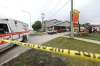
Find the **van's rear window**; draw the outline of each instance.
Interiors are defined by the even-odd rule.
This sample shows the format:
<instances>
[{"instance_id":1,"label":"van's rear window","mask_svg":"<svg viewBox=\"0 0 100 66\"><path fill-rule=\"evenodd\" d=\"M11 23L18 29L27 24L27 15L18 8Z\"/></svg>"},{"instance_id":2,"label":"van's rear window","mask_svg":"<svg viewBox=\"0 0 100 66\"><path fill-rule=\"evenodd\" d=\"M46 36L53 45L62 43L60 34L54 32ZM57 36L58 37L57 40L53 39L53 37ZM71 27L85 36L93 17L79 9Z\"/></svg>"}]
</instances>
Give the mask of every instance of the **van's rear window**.
<instances>
[{"instance_id":1,"label":"van's rear window","mask_svg":"<svg viewBox=\"0 0 100 66\"><path fill-rule=\"evenodd\" d=\"M0 34L4 34L9 32L7 24L1 24L0 22Z\"/></svg>"}]
</instances>

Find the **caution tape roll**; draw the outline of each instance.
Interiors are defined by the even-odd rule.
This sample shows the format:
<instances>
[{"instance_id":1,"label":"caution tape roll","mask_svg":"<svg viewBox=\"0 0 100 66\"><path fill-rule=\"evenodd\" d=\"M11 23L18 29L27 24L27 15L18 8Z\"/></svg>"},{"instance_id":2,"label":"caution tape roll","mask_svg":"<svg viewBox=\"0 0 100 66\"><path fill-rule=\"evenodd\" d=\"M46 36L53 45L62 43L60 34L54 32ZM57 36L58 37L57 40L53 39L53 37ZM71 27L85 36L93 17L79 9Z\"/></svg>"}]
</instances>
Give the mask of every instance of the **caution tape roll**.
<instances>
[{"instance_id":1,"label":"caution tape roll","mask_svg":"<svg viewBox=\"0 0 100 66\"><path fill-rule=\"evenodd\" d=\"M51 47L44 46L32 44L19 42L18 41L4 40L0 40L2 42L3 41L4 42L13 43L11 44L16 44L26 47L35 49L49 52L60 54L66 56L75 57L83 59L90 60L96 62L100 62L100 54L91 53L80 51L71 50L67 49L63 49Z\"/></svg>"}]
</instances>

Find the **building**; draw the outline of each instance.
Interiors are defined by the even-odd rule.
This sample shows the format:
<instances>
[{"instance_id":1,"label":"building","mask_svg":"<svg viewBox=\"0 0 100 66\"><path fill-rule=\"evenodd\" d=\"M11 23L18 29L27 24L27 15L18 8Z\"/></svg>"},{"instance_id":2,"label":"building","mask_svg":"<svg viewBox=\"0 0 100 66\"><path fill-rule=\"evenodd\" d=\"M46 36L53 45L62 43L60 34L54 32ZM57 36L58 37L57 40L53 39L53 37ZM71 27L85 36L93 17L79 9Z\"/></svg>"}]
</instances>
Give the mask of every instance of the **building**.
<instances>
[{"instance_id":1,"label":"building","mask_svg":"<svg viewBox=\"0 0 100 66\"><path fill-rule=\"evenodd\" d=\"M97 31L98 32L100 32L100 25L92 25L92 32L95 28Z\"/></svg>"},{"instance_id":2,"label":"building","mask_svg":"<svg viewBox=\"0 0 100 66\"><path fill-rule=\"evenodd\" d=\"M63 22L56 19L52 19L54 20L45 20L43 26L45 26L45 30L48 31L56 30L58 32L63 32L67 30L69 30L70 24L68 21Z\"/></svg>"}]
</instances>

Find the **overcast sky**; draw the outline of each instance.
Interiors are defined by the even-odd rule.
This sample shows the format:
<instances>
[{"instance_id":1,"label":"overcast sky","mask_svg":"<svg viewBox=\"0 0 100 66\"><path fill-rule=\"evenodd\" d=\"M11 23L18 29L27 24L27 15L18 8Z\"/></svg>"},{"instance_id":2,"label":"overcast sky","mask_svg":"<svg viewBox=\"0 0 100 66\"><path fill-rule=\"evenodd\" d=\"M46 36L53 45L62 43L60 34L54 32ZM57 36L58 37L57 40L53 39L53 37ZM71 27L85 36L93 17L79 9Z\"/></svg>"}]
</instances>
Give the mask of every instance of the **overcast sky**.
<instances>
[{"instance_id":1,"label":"overcast sky","mask_svg":"<svg viewBox=\"0 0 100 66\"><path fill-rule=\"evenodd\" d=\"M70 0L0 0L0 18L5 18L3 17L9 18L18 19L16 20L24 21L24 22L29 24L30 20L30 15L31 17L31 21L32 23L37 20L41 20L41 13L45 13L45 20L50 19L66 20L69 20L70 4ZM81 23L88 22L92 23L93 24L100 24L100 18L99 20L100 16L99 14L100 10L99 8L100 6L100 0L74 0L74 8L79 10L80 12L80 21Z\"/></svg>"}]
</instances>

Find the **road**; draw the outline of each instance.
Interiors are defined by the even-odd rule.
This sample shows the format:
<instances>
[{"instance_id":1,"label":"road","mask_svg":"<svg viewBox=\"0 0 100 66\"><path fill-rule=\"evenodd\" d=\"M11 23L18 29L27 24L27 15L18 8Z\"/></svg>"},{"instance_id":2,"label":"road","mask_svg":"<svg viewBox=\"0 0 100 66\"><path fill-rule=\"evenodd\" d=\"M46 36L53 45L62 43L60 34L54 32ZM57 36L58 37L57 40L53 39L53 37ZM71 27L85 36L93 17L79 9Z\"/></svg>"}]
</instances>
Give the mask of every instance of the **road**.
<instances>
[{"instance_id":1,"label":"road","mask_svg":"<svg viewBox=\"0 0 100 66\"><path fill-rule=\"evenodd\" d=\"M17 47L12 50L11 50L3 55L0 55L0 66L1 66L5 63L6 63L14 58L18 56L26 51L27 51L31 48L27 48L20 46ZM28 43L33 43L36 44L34 43L38 44L42 44L48 41L61 36L64 36L65 33L57 33L59 34L50 35L46 34L48 35L36 36L30 36L29 39Z\"/></svg>"},{"instance_id":2,"label":"road","mask_svg":"<svg viewBox=\"0 0 100 66\"><path fill-rule=\"evenodd\" d=\"M34 36L30 37L29 42L32 43L42 44L46 42L48 42L48 41L61 36L65 36L63 35L67 33L59 33L57 34L51 35L45 34L47 35L37 36L32 37Z\"/></svg>"}]
</instances>

